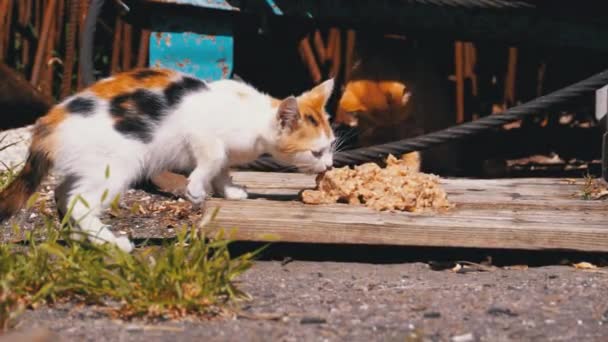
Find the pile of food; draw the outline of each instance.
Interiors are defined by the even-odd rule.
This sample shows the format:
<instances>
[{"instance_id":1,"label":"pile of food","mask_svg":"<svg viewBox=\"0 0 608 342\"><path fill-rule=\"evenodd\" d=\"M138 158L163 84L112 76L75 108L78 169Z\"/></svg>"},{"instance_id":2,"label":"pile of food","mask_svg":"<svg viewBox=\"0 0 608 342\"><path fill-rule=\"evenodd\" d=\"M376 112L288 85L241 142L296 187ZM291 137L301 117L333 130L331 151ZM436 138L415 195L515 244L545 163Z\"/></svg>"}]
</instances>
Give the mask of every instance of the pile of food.
<instances>
[{"instance_id":1,"label":"pile of food","mask_svg":"<svg viewBox=\"0 0 608 342\"><path fill-rule=\"evenodd\" d=\"M315 190L306 190L302 192L302 199L304 203L313 204L327 204L341 202L352 204L363 204L376 210L404 211L413 212L432 210L442 211L452 208L447 198L447 194L441 187L437 176L423 173L406 158L398 159L391 155L386 160L387 167L383 168L374 163L368 163L357 166L353 169L349 167L336 168L319 175L316 180L317 186Z\"/></svg>"}]
</instances>

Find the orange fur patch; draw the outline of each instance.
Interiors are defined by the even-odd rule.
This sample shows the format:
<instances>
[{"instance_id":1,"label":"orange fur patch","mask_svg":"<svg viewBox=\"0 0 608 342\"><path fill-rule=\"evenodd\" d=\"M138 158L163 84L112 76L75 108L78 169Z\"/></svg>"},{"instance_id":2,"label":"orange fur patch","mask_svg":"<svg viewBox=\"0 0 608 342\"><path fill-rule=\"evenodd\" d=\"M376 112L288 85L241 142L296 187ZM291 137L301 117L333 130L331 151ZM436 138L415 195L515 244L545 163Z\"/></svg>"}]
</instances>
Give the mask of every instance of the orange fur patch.
<instances>
[{"instance_id":1,"label":"orange fur patch","mask_svg":"<svg viewBox=\"0 0 608 342\"><path fill-rule=\"evenodd\" d=\"M329 137L331 134L331 128L327 117L328 117L324 107L326 99L320 95L314 94L306 94L298 99L298 108L303 121L307 127L315 130L317 137L322 131ZM309 116L317 123L316 125L305 117Z\"/></svg>"},{"instance_id":2,"label":"orange fur patch","mask_svg":"<svg viewBox=\"0 0 608 342\"><path fill-rule=\"evenodd\" d=\"M291 153L309 150L312 148L313 144L320 136L324 135L331 136L332 132L328 117L324 107L325 99L311 92L303 95L298 99L298 109L300 116L299 124L294 131L282 138L279 144L279 149L285 153Z\"/></svg>"},{"instance_id":3,"label":"orange fur patch","mask_svg":"<svg viewBox=\"0 0 608 342\"><path fill-rule=\"evenodd\" d=\"M336 123L340 123L353 126L357 125L357 120L371 122L381 125L389 125L401 122L407 119L410 115L410 111L408 106L402 102L406 87L402 82L392 81L356 80L348 83L340 100L336 117Z\"/></svg>"},{"instance_id":4,"label":"orange fur patch","mask_svg":"<svg viewBox=\"0 0 608 342\"><path fill-rule=\"evenodd\" d=\"M139 88L165 88L173 81L172 76L176 75L176 72L166 69L161 69L153 68L147 69L135 69L128 72L118 74L109 79L103 80L91 86L89 90L99 97L105 99L110 99L118 95L130 92ZM137 78L136 75L141 72L145 72L147 71L153 72L157 74L141 78Z\"/></svg>"},{"instance_id":5,"label":"orange fur patch","mask_svg":"<svg viewBox=\"0 0 608 342\"><path fill-rule=\"evenodd\" d=\"M51 154L54 152L53 139L55 129L61 122L67 118L67 114L62 106L56 105L44 116L39 118L34 126L30 150L35 151L43 151Z\"/></svg>"}]
</instances>

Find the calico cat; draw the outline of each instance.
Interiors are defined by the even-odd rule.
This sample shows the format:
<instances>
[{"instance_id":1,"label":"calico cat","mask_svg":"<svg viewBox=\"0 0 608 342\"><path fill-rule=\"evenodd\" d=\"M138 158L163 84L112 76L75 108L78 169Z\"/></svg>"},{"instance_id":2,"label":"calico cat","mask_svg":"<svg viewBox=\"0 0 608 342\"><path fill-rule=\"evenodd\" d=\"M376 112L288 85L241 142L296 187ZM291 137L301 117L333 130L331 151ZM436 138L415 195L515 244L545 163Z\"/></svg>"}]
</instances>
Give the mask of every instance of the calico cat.
<instances>
[{"instance_id":1,"label":"calico cat","mask_svg":"<svg viewBox=\"0 0 608 342\"><path fill-rule=\"evenodd\" d=\"M125 251L131 251L133 246L127 237L115 237L107 225L100 221L99 215L111 200L136 182L166 170L186 170L189 174L185 197L195 205L200 205L212 190L227 199L246 199L246 190L232 183L229 173L229 166L251 162L266 152L283 163L296 166L301 172L321 173L332 166L332 145L335 139L324 108L334 84L332 78L297 97L291 96L279 101L242 82L223 80L207 83L193 77L170 70L150 68L135 70L104 79L58 104L36 122L28 157L24 167L14 181L0 193L0 220L7 219L23 206L52 168L63 178L55 193L58 210L63 215L72 204L71 219L95 243L112 242ZM89 204L74 200L81 197Z\"/></svg>"}]
</instances>

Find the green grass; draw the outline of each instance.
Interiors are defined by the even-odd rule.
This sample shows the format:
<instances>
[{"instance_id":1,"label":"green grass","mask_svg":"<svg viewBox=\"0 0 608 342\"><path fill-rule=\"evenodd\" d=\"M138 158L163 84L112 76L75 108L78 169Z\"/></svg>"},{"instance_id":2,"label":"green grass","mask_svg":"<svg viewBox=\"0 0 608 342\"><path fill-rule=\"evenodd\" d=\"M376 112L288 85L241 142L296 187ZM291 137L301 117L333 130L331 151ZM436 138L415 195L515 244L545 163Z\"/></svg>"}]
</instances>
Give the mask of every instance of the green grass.
<instances>
[{"instance_id":1,"label":"green grass","mask_svg":"<svg viewBox=\"0 0 608 342\"><path fill-rule=\"evenodd\" d=\"M230 241L225 238L222 232L210 239L204 234L202 229L194 227L185 227L178 232L175 240L165 242L162 246L139 248L133 254L126 253L112 245L95 245L85 240L70 238L73 231L68 223L57 227L49 217L46 226L25 233L25 243L0 243L0 331L8 329L24 310L46 304L68 301L75 303L94 304L113 317L128 319L135 317L172 319L187 316L210 316L223 312L229 301L247 296L235 286L235 278L249 268L259 250L236 257L231 256L228 249ZM11 177L3 174L0 179L5 181Z\"/></svg>"}]
</instances>

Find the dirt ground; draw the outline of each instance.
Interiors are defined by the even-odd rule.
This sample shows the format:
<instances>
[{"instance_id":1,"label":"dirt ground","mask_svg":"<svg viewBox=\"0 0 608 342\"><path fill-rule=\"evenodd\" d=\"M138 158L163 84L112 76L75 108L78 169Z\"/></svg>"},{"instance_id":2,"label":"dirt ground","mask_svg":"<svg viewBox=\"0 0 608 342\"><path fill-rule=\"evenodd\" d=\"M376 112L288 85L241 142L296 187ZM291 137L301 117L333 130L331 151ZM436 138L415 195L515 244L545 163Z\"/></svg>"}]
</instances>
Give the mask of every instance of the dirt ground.
<instances>
[{"instance_id":1,"label":"dirt ground","mask_svg":"<svg viewBox=\"0 0 608 342\"><path fill-rule=\"evenodd\" d=\"M608 337L608 272L577 270L570 266L547 266L524 269L496 269L485 272L456 273L450 270L432 270L427 264L418 262L389 264L305 261L261 261L241 278L242 286L254 299L239 304L240 313L237 317L200 322L115 322L90 309L76 309L72 307L44 308L26 313L19 325L21 331L43 326L57 333L64 341L373 341L606 341Z\"/></svg>"},{"instance_id":2,"label":"dirt ground","mask_svg":"<svg viewBox=\"0 0 608 342\"><path fill-rule=\"evenodd\" d=\"M93 308L64 305L52 308L44 307L24 313L18 324L17 331L30 331L43 326L57 334L62 341L396 341L608 341L608 268L582 270L572 267L573 262L586 261L605 265L608 255L549 252L390 247L282 244L272 246L260 261L239 279L241 287L253 298L234 307L237 315L205 321L161 322L122 322L112 320ZM199 214L190 212L188 203L133 189L124 199L119 220L106 216L114 225L116 232L129 234L137 240L148 237L161 238L173 234L179 223L200 220ZM52 212L52 187L44 185L42 198L48 200L44 206L22 211L14 220L25 229L41 223L40 210ZM490 265L475 266L468 272L453 272L455 261L464 260L480 263L487 259L492 257ZM251 250L257 246L241 242L233 247L234 254ZM0 240L15 239L9 226L5 225ZM531 267L504 267L524 264Z\"/></svg>"}]
</instances>

